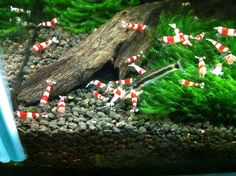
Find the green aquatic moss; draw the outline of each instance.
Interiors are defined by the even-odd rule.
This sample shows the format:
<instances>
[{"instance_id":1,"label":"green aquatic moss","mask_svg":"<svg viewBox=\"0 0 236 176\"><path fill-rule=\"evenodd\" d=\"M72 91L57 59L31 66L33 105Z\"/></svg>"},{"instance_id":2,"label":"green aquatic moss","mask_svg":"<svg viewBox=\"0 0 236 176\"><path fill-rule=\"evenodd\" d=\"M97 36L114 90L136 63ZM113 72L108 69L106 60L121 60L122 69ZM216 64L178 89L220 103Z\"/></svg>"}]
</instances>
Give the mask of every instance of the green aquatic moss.
<instances>
[{"instance_id":1,"label":"green aquatic moss","mask_svg":"<svg viewBox=\"0 0 236 176\"><path fill-rule=\"evenodd\" d=\"M0 2L0 38L4 38L4 37L17 31L17 27L13 25L10 21L10 18L14 17L13 16L13 15L10 11L10 5L7 9L7 6L6 8L4 2Z\"/></svg>"},{"instance_id":2,"label":"green aquatic moss","mask_svg":"<svg viewBox=\"0 0 236 176\"><path fill-rule=\"evenodd\" d=\"M211 38L227 46L233 54L236 54L236 37L217 37L217 32L212 28L218 26L223 26L233 28L235 25L233 21L224 21L212 19L199 19L194 16L193 12L186 14L179 14L171 16L162 13L158 24L156 34L155 45L150 49L150 53L147 57L147 70L154 70L162 67L170 63L174 63L179 59L184 70L173 72L159 80L155 80L152 84L144 88L144 92L140 100L140 109L144 114L153 115L161 117L172 117L178 120L199 120L222 121L229 121L236 120L236 79L236 62L232 65L228 65L224 60L223 54L219 54L216 49L206 38ZM173 29L167 24L176 23L177 27L185 34L191 34L194 36L204 31L209 33L205 35L204 39L198 42L191 39L192 47L187 47L180 44L165 46L160 42L159 38L170 35L175 35ZM195 56L206 56L205 63L208 71L204 78L201 78L198 73L198 60ZM205 86L204 88L183 86L179 82L180 79L184 79L199 83L204 82ZM214 75L209 71L214 68L217 63L223 63L223 69L224 75L223 77Z\"/></svg>"},{"instance_id":3,"label":"green aquatic moss","mask_svg":"<svg viewBox=\"0 0 236 176\"><path fill-rule=\"evenodd\" d=\"M30 21L31 17L32 16L29 16L25 13L19 13L13 12L10 10L10 6L16 7L18 8L22 8L25 10L29 10L33 11L32 8L33 10L36 1L34 0L24 0L20 1L14 0L1 0L0 3L0 38L3 39L7 37L10 37L15 38L20 36L23 32L26 33L25 28L26 27L19 25L21 24L16 24L16 20L15 19L16 17L20 17L23 21Z\"/></svg>"},{"instance_id":4,"label":"green aquatic moss","mask_svg":"<svg viewBox=\"0 0 236 176\"><path fill-rule=\"evenodd\" d=\"M122 10L125 8L139 4L139 0L75 0L71 1L63 0L45 0L45 5L44 12L52 17L59 17L59 21L61 26L66 29L76 33L91 32L100 25L105 23L109 19L117 12Z\"/></svg>"},{"instance_id":5,"label":"green aquatic moss","mask_svg":"<svg viewBox=\"0 0 236 176\"><path fill-rule=\"evenodd\" d=\"M39 109L35 107L28 107L26 111L29 112L34 112L39 113Z\"/></svg>"}]
</instances>

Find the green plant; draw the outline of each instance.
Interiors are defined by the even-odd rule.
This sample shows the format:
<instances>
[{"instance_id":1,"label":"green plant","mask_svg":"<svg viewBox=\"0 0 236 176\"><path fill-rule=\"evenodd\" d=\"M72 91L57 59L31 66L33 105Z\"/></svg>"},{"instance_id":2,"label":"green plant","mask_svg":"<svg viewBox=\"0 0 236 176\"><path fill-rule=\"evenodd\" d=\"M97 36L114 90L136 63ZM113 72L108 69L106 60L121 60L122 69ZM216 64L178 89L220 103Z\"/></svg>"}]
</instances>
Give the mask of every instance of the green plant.
<instances>
[{"instance_id":1,"label":"green plant","mask_svg":"<svg viewBox=\"0 0 236 176\"><path fill-rule=\"evenodd\" d=\"M28 107L26 111L29 112L35 112L39 113L39 112L38 108L34 107Z\"/></svg>"},{"instance_id":2,"label":"green plant","mask_svg":"<svg viewBox=\"0 0 236 176\"><path fill-rule=\"evenodd\" d=\"M194 120L229 121L236 120L236 79L236 69L235 62L232 66L222 61L224 61L223 55L218 53L215 47L208 41L205 38L211 38L229 47L232 52L236 54L236 49L235 45L236 39L235 37L217 37L213 27L220 26L225 26L231 28L235 26L232 21L208 20L194 18L193 12L186 14L179 14L172 16L168 16L162 13L157 27L155 43L153 47L150 49L150 53L147 57L148 59L147 69L153 70L174 62L180 60L184 69L181 71L177 71L170 74L159 80L154 81L152 84L144 88L144 93L141 99L140 109L144 114L173 117L179 120L185 120L189 119ZM163 36L174 35L174 30L169 27L169 23L176 23L178 28L186 34L196 35L204 31L208 32L202 41L197 42L191 39L193 46L191 47L187 47L180 44L176 44L168 46L163 46L161 42L157 39ZM198 74L198 61L194 56L205 56L206 58L205 62L208 72L203 79ZM205 87L202 89L198 87L190 87L184 86L179 83L180 78L196 82L205 82ZM223 63L223 68L224 76L222 77L214 75L209 71L214 68L217 63Z\"/></svg>"},{"instance_id":3,"label":"green plant","mask_svg":"<svg viewBox=\"0 0 236 176\"><path fill-rule=\"evenodd\" d=\"M22 8L25 10L29 10L33 11L32 8L33 10L36 1L35 0L29 1L31 0L23 0L19 2L20 1L14 0L1 0L0 5L0 38L13 37L15 37L21 35L25 28L25 27L22 26L18 24L16 24L15 19L16 17L20 17L23 21L29 21L31 17L29 16L25 13L19 13L13 12L10 10L10 6L16 7L18 8Z\"/></svg>"},{"instance_id":4,"label":"green plant","mask_svg":"<svg viewBox=\"0 0 236 176\"><path fill-rule=\"evenodd\" d=\"M49 15L54 14L54 17L57 16L59 17L60 25L66 29L76 33L89 32L96 28L100 25L105 23L109 19L117 12L127 7L139 4L139 0L75 0L71 1L61 0L55 0L53 1L49 0L45 0L46 5L44 11Z\"/></svg>"}]
</instances>

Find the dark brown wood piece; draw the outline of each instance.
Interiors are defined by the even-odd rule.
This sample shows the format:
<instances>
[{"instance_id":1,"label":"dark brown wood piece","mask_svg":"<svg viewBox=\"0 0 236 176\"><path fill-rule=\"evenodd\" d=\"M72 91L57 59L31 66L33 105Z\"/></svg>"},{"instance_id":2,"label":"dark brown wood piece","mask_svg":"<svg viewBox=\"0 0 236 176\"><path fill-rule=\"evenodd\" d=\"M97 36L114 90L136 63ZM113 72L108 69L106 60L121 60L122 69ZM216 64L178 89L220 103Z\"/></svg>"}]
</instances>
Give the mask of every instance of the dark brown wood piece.
<instances>
[{"instance_id":1,"label":"dark brown wood piece","mask_svg":"<svg viewBox=\"0 0 236 176\"><path fill-rule=\"evenodd\" d=\"M62 95L67 93L76 87L85 84L90 81L91 77L94 73L102 68L105 64L109 62L113 63L114 67L119 69L119 74L120 78L124 78L126 75L128 66L123 62L129 57L135 55L142 50L145 51L150 45L150 36L149 38L150 31L156 27L156 23L162 8L165 3L163 2L155 2L139 5L141 6L134 7L118 13L108 22L97 29L97 31L88 36L84 41L79 42L76 46L69 50L59 58L59 60L49 65L38 70L32 75L30 76L28 80L24 82L18 95L18 100L23 101L28 104L34 103L38 102L46 85L46 80L49 79L54 80L58 83L52 87L51 96ZM127 30L121 27L121 20L132 23L138 23L145 24L149 27L148 30L141 31Z\"/></svg>"}]
</instances>

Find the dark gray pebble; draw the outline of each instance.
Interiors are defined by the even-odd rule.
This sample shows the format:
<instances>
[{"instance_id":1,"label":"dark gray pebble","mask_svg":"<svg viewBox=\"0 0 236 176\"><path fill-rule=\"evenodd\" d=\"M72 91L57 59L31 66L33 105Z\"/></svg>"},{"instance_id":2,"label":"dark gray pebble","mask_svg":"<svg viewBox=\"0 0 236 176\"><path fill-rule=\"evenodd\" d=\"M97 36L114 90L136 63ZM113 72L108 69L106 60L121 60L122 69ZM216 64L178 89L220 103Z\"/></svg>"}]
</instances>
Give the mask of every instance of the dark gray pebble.
<instances>
[{"instance_id":1,"label":"dark gray pebble","mask_svg":"<svg viewBox=\"0 0 236 176\"><path fill-rule=\"evenodd\" d=\"M39 131L43 132L47 130L47 127L43 126L45 125L40 125L39 130Z\"/></svg>"},{"instance_id":2,"label":"dark gray pebble","mask_svg":"<svg viewBox=\"0 0 236 176\"><path fill-rule=\"evenodd\" d=\"M121 117L119 114L113 111L110 111L109 116L111 118L115 120L119 120Z\"/></svg>"},{"instance_id":3,"label":"dark gray pebble","mask_svg":"<svg viewBox=\"0 0 236 176\"><path fill-rule=\"evenodd\" d=\"M113 129L114 134L115 133L120 133L121 131L119 128L115 127Z\"/></svg>"},{"instance_id":4,"label":"dark gray pebble","mask_svg":"<svg viewBox=\"0 0 236 176\"><path fill-rule=\"evenodd\" d=\"M102 100L97 99L95 103L95 104L97 107L102 106L105 104Z\"/></svg>"},{"instance_id":5,"label":"dark gray pebble","mask_svg":"<svg viewBox=\"0 0 236 176\"><path fill-rule=\"evenodd\" d=\"M82 122L79 122L78 125L79 129L83 131L87 130L87 126L86 123Z\"/></svg>"},{"instance_id":6,"label":"dark gray pebble","mask_svg":"<svg viewBox=\"0 0 236 176\"><path fill-rule=\"evenodd\" d=\"M73 121L73 117L69 117L67 120L67 121L72 122Z\"/></svg>"},{"instance_id":7,"label":"dark gray pebble","mask_svg":"<svg viewBox=\"0 0 236 176\"><path fill-rule=\"evenodd\" d=\"M65 123L65 119L61 118L57 123L58 126L64 126L66 122Z\"/></svg>"},{"instance_id":8,"label":"dark gray pebble","mask_svg":"<svg viewBox=\"0 0 236 176\"><path fill-rule=\"evenodd\" d=\"M40 128L38 123L32 123L31 126L31 130L34 131L38 131L39 129Z\"/></svg>"},{"instance_id":9,"label":"dark gray pebble","mask_svg":"<svg viewBox=\"0 0 236 176\"><path fill-rule=\"evenodd\" d=\"M133 126L129 124L126 124L124 127L125 130L130 132L133 131L131 132L137 131L137 127Z\"/></svg>"},{"instance_id":10,"label":"dark gray pebble","mask_svg":"<svg viewBox=\"0 0 236 176\"><path fill-rule=\"evenodd\" d=\"M54 129L56 130L52 130L53 135L54 134L58 134L58 129Z\"/></svg>"},{"instance_id":11,"label":"dark gray pebble","mask_svg":"<svg viewBox=\"0 0 236 176\"><path fill-rule=\"evenodd\" d=\"M105 113L107 115L109 115L111 110L111 108L107 106L103 106L105 107L102 107L101 111Z\"/></svg>"},{"instance_id":12,"label":"dark gray pebble","mask_svg":"<svg viewBox=\"0 0 236 176\"><path fill-rule=\"evenodd\" d=\"M40 119L39 124L42 125L46 125L46 127L49 123L50 122L44 119Z\"/></svg>"},{"instance_id":13,"label":"dark gray pebble","mask_svg":"<svg viewBox=\"0 0 236 176\"><path fill-rule=\"evenodd\" d=\"M97 112L97 116L102 118L107 116L106 115L104 112L99 112L101 111Z\"/></svg>"},{"instance_id":14,"label":"dark gray pebble","mask_svg":"<svg viewBox=\"0 0 236 176\"><path fill-rule=\"evenodd\" d=\"M163 131L165 133L169 132L170 128L170 127L169 123L164 123L161 127L161 131Z\"/></svg>"},{"instance_id":15,"label":"dark gray pebble","mask_svg":"<svg viewBox=\"0 0 236 176\"><path fill-rule=\"evenodd\" d=\"M67 130L67 128L63 126L58 129L60 132L66 132Z\"/></svg>"},{"instance_id":16,"label":"dark gray pebble","mask_svg":"<svg viewBox=\"0 0 236 176\"><path fill-rule=\"evenodd\" d=\"M93 98L91 98L88 103L90 106L95 104L96 102L97 101Z\"/></svg>"},{"instance_id":17,"label":"dark gray pebble","mask_svg":"<svg viewBox=\"0 0 236 176\"><path fill-rule=\"evenodd\" d=\"M80 118L76 117L74 117L73 120L73 122L78 122L76 123L80 122Z\"/></svg>"},{"instance_id":18,"label":"dark gray pebble","mask_svg":"<svg viewBox=\"0 0 236 176\"><path fill-rule=\"evenodd\" d=\"M170 130L171 132L175 132L178 128L178 125L177 124L173 124L172 126L171 124Z\"/></svg>"},{"instance_id":19,"label":"dark gray pebble","mask_svg":"<svg viewBox=\"0 0 236 176\"><path fill-rule=\"evenodd\" d=\"M85 93L84 96L85 99L89 99L90 100L91 99L93 95L89 92L90 93Z\"/></svg>"},{"instance_id":20,"label":"dark gray pebble","mask_svg":"<svg viewBox=\"0 0 236 176\"><path fill-rule=\"evenodd\" d=\"M112 134L112 130L110 130L106 129L108 130L103 130L103 133L107 135L111 135Z\"/></svg>"},{"instance_id":21,"label":"dark gray pebble","mask_svg":"<svg viewBox=\"0 0 236 176\"><path fill-rule=\"evenodd\" d=\"M92 131L93 132L98 130L96 126L94 124L90 124L88 127L89 131Z\"/></svg>"},{"instance_id":22,"label":"dark gray pebble","mask_svg":"<svg viewBox=\"0 0 236 176\"><path fill-rule=\"evenodd\" d=\"M81 107L88 108L89 107L88 100L89 99L85 99L83 100L79 103Z\"/></svg>"},{"instance_id":23,"label":"dark gray pebble","mask_svg":"<svg viewBox=\"0 0 236 176\"><path fill-rule=\"evenodd\" d=\"M80 90L82 89L78 89L77 88L76 93L78 96L79 97L83 99L84 97L84 93Z\"/></svg>"},{"instance_id":24,"label":"dark gray pebble","mask_svg":"<svg viewBox=\"0 0 236 176\"><path fill-rule=\"evenodd\" d=\"M95 117L96 117L96 113L94 111L90 110L88 111L86 111L85 116L91 119Z\"/></svg>"},{"instance_id":25,"label":"dark gray pebble","mask_svg":"<svg viewBox=\"0 0 236 176\"><path fill-rule=\"evenodd\" d=\"M57 124L57 120L53 120L49 122L49 127L52 129L56 129L58 127Z\"/></svg>"},{"instance_id":26,"label":"dark gray pebble","mask_svg":"<svg viewBox=\"0 0 236 176\"><path fill-rule=\"evenodd\" d=\"M71 102L68 104L71 108L72 107L73 112L74 111L78 111L76 110L78 109L74 110L73 109L75 106L75 102L71 101L73 102Z\"/></svg>"},{"instance_id":27,"label":"dark gray pebble","mask_svg":"<svg viewBox=\"0 0 236 176\"><path fill-rule=\"evenodd\" d=\"M88 120L82 115L80 115L78 119L80 123L81 122L86 122Z\"/></svg>"},{"instance_id":28,"label":"dark gray pebble","mask_svg":"<svg viewBox=\"0 0 236 176\"><path fill-rule=\"evenodd\" d=\"M48 118L53 119L55 119L56 115L55 117L55 114L51 113L46 114L48 115Z\"/></svg>"},{"instance_id":29,"label":"dark gray pebble","mask_svg":"<svg viewBox=\"0 0 236 176\"><path fill-rule=\"evenodd\" d=\"M73 115L77 116L78 118L79 114L77 111L73 111Z\"/></svg>"},{"instance_id":30,"label":"dark gray pebble","mask_svg":"<svg viewBox=\"0 0 236 176\"><path fill-rule=\"evenodd\" d=\"M102 128L107 129L112 129L116 126L114 124L110 123L106 123L104 127Z\"/></svg>"},{"instance_id":31,"label":"dark gray pebble","mask_svg":"<svg viewBox=\"0 0 236 176\"><path fill-rule=\"evenodd\" d=\"M113 120L112 119L108 117L104 117L102 120L107 123L107 122L111 122L111 124Z\"/></svg>"},{"instance_id":32,"label":"dark gray pebble","mask_svg":"<svg viewBox=\"0 0 236 176\"><path fill-rule=\"evenodd\" d=\"M82 97L75 97L75 101L79 102L80 101L82 100Z\"/></svg>"},{"instance_id":33,"label":"dark gray pebble","mask_svg":"<svg viewBox=\"0 0 236 176\"><path fill-rule=\"evenodd\" d=\"M78 110L79 116L80 114L85 115L86 114L86 110L83 108L79 108Z\"/></svg>"},{"instance_id":34,"label":"dark gray pebble","mask_svg":"<svg viewBox=\"0 0 236 176\"><path fill-rule=\"evenodd\" d=\"M78 127L79 126L75 123L72 122L68 123L68 127L71 129L74 129Z\"/></svg>"},{"instance_id":35,"label":"dark gray pebble","mask_svg":"<svg viewBox=\"0 0 236 176\"><path fill-rule=\"evenodd\" d=\"M143 134L147 132L146 128L141 126L142 127L139 127L138 131L139 133Z\"/></svg>"}]
</instances>

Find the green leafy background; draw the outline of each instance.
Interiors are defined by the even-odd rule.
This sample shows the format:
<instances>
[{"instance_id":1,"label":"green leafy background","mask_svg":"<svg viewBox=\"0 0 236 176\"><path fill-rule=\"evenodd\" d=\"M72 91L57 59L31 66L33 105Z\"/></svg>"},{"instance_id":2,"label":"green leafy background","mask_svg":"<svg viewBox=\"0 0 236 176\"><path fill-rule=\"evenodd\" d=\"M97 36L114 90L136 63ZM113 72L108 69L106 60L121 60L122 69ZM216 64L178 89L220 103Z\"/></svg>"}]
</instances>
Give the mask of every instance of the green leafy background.
<instances>
[{"instance_id":1,"label":"green leafy background","mask_svg":"<svg viewBox=\"0 0 236 176\"><path fill-rule=\"evenodd\" d=\"M224 60L224 55L218 53L216 49L206 38L211 38L229 47L232 52L236 54L236 37L219 37L212 27L221 26L232 28L236 25L231 21L225 21L210 19L197 19L192 11L186 14L181 14L169 15L162 13L157 28L155 35L155 43L146 59L148 64L146 69L154 70L162 67L170 63L173 63L180 59L183 69L183 70L171 73L160 80L156 80L149 86L145 87L143 96L140 98L141 102L141 111L145 114L150 114L144 118L154 117L169 117L178 120L208 120L220 122L225 121L234 121L236 118L236 83L235 79L236 75L236 68L235 63L232 65L228 65ZM173 30L168 24L172 23L176 23L178 28L185 34L191 34L194 36L204 31L209 33L205 35L204 39L198 42L191 39L193 46L191 47L187 47L180 44L165 46L160 42L159 38L170 35L175 35ZM204 56L206 57L205 61L208 72L203 79L198 75L198 60L194 56ZM180 78L196 82L205 82L205 88L203 89L196 87L188 87L184 86L179 83ZM215 66L218 63L223 63L223 68L224 76L222 77L214 75L210 72Z\"/></svg>"},{"instance_id":2,"label":"green leafy background","mask_svg":"<svg viewBox=\"0 0 236 176\"><path fill-rule=\"evenodd\" d=\"M44 12L48 14L53 14L59 17L60 23L64 28L77 33L85 32L89 32L96 28L100 25L105 23L109 19L117 12L122 10L127 7L133 6L138 4L140 0L75 0L71 1L59 0L45 0L46 6Z\"/></svg>"},{"instance_id":3,"label":"green leafy background","mask_svg":"<svg viewBox=\"0 0 236 176\"><path fill-rule=\"evenodd\" d=\"M28 21L34 22L36 25L42 21L49 20L56 17L63 28L72 32L76 33L91 32L96 28L103 24L109 19L117 12L129 7L139 4L139 0L75 0L71 1L63 0L24 0L20 1L14 0L2 0L0 3L0 38L4 38L12 35L15 36L20 33L16 33L22 31L23 27L9 21L10 18L14 18L16 16L20 16L23 20ZM19 15L15 13L10 11L10 6L26 9L32 10L32 17L28 17L24 14Z\"/></svg>"}]
</instances>

